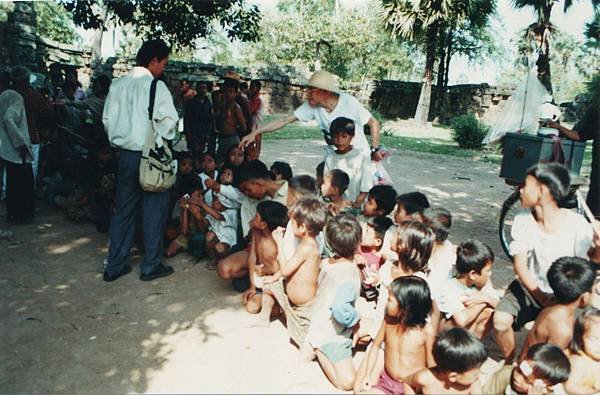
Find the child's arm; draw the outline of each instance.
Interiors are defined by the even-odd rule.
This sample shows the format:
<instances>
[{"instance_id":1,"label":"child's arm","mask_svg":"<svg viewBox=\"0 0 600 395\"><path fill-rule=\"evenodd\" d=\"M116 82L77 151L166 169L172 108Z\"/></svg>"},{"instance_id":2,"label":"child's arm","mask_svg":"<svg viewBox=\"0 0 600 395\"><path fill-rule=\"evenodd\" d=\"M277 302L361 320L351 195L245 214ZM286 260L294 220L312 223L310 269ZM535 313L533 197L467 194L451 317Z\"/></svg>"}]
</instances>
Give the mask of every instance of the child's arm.
<instances>
[{"instance_id":1,"label":"child's arm","mask_svg":"<svg viewBox=\"0 0 600 395\"><path fill-rule=\"evenodd\" d=\"M284 228L279 228L273 231L273 237L277 246L278 252L277 262L279 266L279 270L278 272L280 276L287 277L291 276L311 255L314 251L312 250L311 246L305 243L300 243L292 257L287 261L283 253L284 248L283 243L283 236Z\"/></svg>"},{"instance_id":2,"label":"child's arm","mask_svg":"<svg viewBox=\"0 0 600 395\"><path fill-rule=\"evenodd\" d=\"M236 119L237 124L239 125L241 130L246 130L246 121L244 117L241 109L239 105L236 104L234 107L234 112Z\"/></svg>"},{"instance_id":3,"label":"child's arm","mask_svg":"<svg viewBox=\"0 0 600 395\"><path fill-rule=\"evenodd\" d=\"M550 298L544 293L540 290L533 275L532 275L527 267L527 253L520 253L513 256L514 262L514 269L519 279L523 285L542 306L546 306L550 302Z\"/></svg>"},{"instance_id":4,"label":"child's arm","mask_svg":"<svg viewBox=\"0 0 600 395\"><path fill-rule=\"evenodd\" d=\"M352 205L353 208L360 208L368 195L368 192L360 192L354 203Z\"/></svg>"},{"instance_id":5,"label":"child's arm","mask_svg":"<svg viewBox=\"0 0 600 395\"><path fill-rule=\"evenodd\" d=\"M463 328L467 328L479 315L486 306L486 303L476 303L478 304L473 304L463 310L457 311L452 315L451 320L458 326Z\"/></svg>"},{"instance_id":6,"label":"child's arm","mask_svg":"<svg viewBox=\"0 0 600 395\"><path fill-rule=\"evenodd\" d=\"M256 263L257 259L256 254L256 238L253 232L251 230L251 238L250 251L248 259L248 272L249 276L250 286L243 294L242 299L245 305L251 297L256 293L256 287L254 283L254 275L256 268Z\"/></svg>"},{"instance_id":7,"label":"child's arm","mask_svg":"<svg viewBox=\"0 0 600 395\"><path fill-rule=\"evenodd\" d=\"M205 201L201 201L198 205L209 215L210 215L217 220L222 221L225 219L224 215L221 213L215 210L204 202Z\"/></svg>"},{"instance_id":8,"label":"child's arm","mask_svg":"<svg viewBox=\"0 0 600 395\"><path fill-rule=\"evenodd\" d=\"M361 391L366 391L370 389L375 383L370 383L370 378L373 373L373 369L375 368L378 357L381 344L385 341L386 324L384 320L374 341L369 350L366 357L367 359L365 373L363 377L357 379L362 380L359 383Z\"/></svg>"},{"instance_id":9,"label":"child's arm","mask_svg":"<svg viewBox=\"0 0 600 395\"><path fill-rule=\"evenodd\" d=\"M189 227L188 220L188 209L182 206L182 210L180 214L180 220L181 218L180 227L180 233L183 235L187 235Z\"/></svg>"}]
</instances>

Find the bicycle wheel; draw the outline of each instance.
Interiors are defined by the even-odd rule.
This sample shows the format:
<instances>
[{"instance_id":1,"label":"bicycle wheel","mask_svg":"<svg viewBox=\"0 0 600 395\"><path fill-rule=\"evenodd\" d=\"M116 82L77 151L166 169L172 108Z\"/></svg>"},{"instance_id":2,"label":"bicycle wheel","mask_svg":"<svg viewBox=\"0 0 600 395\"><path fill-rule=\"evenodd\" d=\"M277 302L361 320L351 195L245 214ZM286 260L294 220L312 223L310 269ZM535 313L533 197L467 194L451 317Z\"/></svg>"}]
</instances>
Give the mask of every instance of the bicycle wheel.
<instances>
[{"instance_id":1,"label":"bicycle wheel","mask_svg":"<svg viewBox=\"0 0 600 395\"><path fill-rule=\"evenodd\" d=\"M520 202L520 195L519 191L515 191L504 201L499 219L499 236L502 249L509 260L512 260L509 247L512 240L511 234L511 230L515 216L522 210Z\"/></svg>"}]
</instances>

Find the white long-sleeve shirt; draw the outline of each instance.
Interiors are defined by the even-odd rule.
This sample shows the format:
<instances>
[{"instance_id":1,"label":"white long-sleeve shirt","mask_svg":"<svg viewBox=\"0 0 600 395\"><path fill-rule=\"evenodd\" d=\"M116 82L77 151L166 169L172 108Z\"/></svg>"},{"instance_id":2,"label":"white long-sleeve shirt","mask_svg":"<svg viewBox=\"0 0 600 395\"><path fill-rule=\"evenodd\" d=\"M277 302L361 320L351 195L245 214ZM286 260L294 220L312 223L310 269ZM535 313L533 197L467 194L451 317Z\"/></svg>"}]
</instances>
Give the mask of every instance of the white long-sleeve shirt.
<instances>
[{"instance_id":1,"label":"white long-sleeve shirt","mask_svg":"<svg viewBox=\"0 0 600 395\"><path fill-rule=\"evenodd\" d=\"M149 131L151 127L148 112L151 85L153 77L149 70L144 67L134 67L127 75L112 83L104 107L102 120L112 146L133 151L142 151ZM178 115L170 92L163 82L159 81L156 87L156 93L153 114L153 123L157 135L167 140L172 140L175 136L175 127L178 121Z\"/></svg>"}]
</instances>

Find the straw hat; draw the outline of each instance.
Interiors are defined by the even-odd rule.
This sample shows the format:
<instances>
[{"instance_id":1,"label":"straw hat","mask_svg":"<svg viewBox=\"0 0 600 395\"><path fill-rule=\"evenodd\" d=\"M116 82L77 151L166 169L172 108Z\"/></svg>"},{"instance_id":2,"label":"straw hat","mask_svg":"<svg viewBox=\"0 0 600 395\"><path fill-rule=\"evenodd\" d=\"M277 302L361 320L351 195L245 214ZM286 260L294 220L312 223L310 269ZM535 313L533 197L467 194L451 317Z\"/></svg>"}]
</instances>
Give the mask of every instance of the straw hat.
<instances>
[{"instance_id":1,"label":"straw hat","mask_svg":"<svg viewBox=\"0 0 600 395\"><path fill-rule=\"evenodd\" d=\"M335 93L340 93L339 87L336 76L326 71L316 71L310 78L306 86L317 88Z\"/></svg>"},{"instance_id":2,"label":"straw hat","mask_svg":"<svg viewBox=\"0 0 600 395\"><path fill-rule=\"evenodd\" d=\"M232 70L228 70L223 78L224 79L229 79L237 81L241 81L241 77L234 71Z\"/></svg>"}]
</instances>

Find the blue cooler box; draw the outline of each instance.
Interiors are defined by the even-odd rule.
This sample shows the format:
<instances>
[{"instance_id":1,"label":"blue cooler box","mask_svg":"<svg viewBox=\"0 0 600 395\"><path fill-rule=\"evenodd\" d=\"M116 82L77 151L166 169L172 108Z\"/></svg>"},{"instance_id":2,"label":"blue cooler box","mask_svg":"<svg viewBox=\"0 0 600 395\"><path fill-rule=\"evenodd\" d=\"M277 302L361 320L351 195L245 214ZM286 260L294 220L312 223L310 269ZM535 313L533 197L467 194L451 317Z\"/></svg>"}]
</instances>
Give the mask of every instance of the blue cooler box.
<instances>
[{"instance_id":1,"label":"blue cooler box","mask_svg":"<svg viewBox=\"0 0 600 395\"><path fill-rule=\"evenodd\" d=\"M534 165L540 162L550 162L552 157L553 139L549 137L542 137L534 135L515 133L507 133L503 140L503 156L501 165L500 176L508 181L520 183L524 182L527 170ZM561 138L566 164L569 168L572 175L579 175L580 172L586 145L585 141L577 141Z\"/></svg>"}]
</instances>

